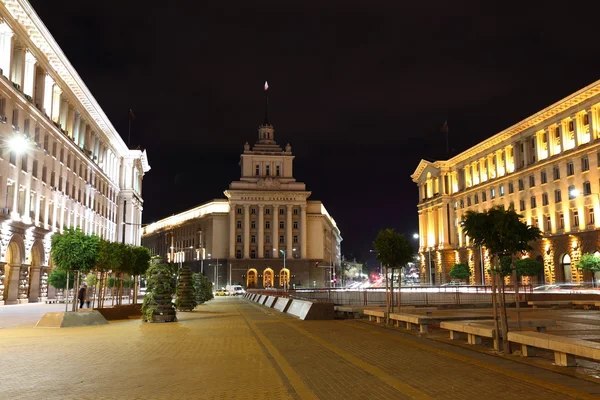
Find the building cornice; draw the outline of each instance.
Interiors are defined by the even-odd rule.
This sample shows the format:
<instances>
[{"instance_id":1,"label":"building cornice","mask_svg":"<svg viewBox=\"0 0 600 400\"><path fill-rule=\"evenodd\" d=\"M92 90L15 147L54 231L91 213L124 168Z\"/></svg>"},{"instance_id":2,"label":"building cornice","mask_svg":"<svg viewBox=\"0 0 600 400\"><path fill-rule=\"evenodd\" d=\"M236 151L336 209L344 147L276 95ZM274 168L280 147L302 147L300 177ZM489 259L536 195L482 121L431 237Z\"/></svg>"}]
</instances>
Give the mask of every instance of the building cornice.
<instances>
[{"instance_id":1,"label":"building cornice","mask_svg":"<svg viewBox=\"0 0 600 400\"><path fill-rule=\"evenodd\" d=\"M167 229L172 228L190 220L202 217L206 215L218 213L229 213L229 202L224 199L216 199L200 205L196 207L149 224L143 228L142 236L154 233L163 229Z\"/></svg>"},{"instance_id":2,"label":"building cornice","mask_svg":"<svg viewBox=\"0 0 600 400\"><path fill-rule=\"evenodd\" d=\"M576 92L536 113L472 147L452 158L446 161L451 165L455 165L487 151L499 144L500 144L528 129L534 127L572 107L600 94L600 79Z\"/></svg>"},{"instance_id":3,"label":"building cornice","mask_svg":"<svg viewBox=\"0 0 600 400\"><path fill-rule=\"evenodd\" d=\"M23 27L32 42L45 57L50 65L59 77L64 82L110 142L123 156L129 149L83 81L60 48L31 5L25 0L2 0L6 9L12 17L16 21Z\"/></svg>"}]
</instances>

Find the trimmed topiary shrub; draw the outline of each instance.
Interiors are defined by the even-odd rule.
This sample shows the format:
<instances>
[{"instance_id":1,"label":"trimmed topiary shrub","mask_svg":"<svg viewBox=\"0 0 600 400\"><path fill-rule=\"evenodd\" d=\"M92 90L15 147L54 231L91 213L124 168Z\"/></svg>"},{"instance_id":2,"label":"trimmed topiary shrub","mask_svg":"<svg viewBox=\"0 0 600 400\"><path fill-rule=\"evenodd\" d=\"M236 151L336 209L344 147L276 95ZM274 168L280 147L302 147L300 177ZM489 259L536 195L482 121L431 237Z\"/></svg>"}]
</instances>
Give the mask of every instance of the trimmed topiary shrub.
<instances>
[{"instance_id":1,"label":"trimmed topiary shrub","mask_svg":"<svg viewBox=\"0 0 600 400\"><path fill-rule=\"evenodd\" d=\"M192 272L190 267L185 266L181 268L179 275L179 279L177 287L176 298L175 304L178 311L193 311L197 304L196 301L196 296L193 279Z\"/></svg>"},{"instance_id":2,"label":"trimmed topiary shrub","mask_svg":"<svg viewBox=\"0 0 600 400\"><path fill-rule=\"evenodd\" d=\"M196 291L196 303L201 304L212 299L213 297L212 284L207 277L200 273L196 273L194 276L194 284Z\"/></svg>"},{"instance_id":3,"label":"trimmed topiary shrub","mask_svg":"<svg viewBox=\"0 0 600 400\"><path fill-rule=\"evenodd\" d=\"M155 264L150 267L147 272L147 291L142 306L142 320L145 322L171 322L176 321L176 311L172 302L172 298L174 291L174 287L171 280L171 276L167 266Z\"/></svg>"}]
</instances>

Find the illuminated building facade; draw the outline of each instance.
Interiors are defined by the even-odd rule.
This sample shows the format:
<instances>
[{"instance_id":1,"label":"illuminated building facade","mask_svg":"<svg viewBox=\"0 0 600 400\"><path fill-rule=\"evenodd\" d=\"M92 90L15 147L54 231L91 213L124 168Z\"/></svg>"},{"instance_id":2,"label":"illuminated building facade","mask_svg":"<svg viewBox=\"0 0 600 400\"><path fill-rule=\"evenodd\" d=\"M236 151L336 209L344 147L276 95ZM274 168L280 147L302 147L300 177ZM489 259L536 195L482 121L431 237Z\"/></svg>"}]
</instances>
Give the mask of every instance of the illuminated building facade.
<instances>
[{"instance_id":1,"label":"illuminated building facade","mask_svg":"<svg viewBox=\"0 0 600 400\"><path fill-rule=\"evenodd\" d=\"M289 143L284 149L275 143L273 126L266 122L258 128L258 140L253 147L246 143L240 160L241 174L240 180L232 182L224 193L227 199L214 200L195 208L151 224L143 228L142 244L166 261L180 262L204 273L218 286L225 286L230 280L234 284L241 284L249 288L322 287L329 287L333 276L331 266L339 267L341 253L341 236L336 224L321 202L308 200L312 192L306 191L305 183L297 182L293 176L293 157Z\"/></svg>"},{"instance_id":2,"label":"illuminated building facade","mask_svg":"<svg viewBox=\"0 0 600 400\"><path fill-rule=\"evenodd\" d=\"M128 148L29 3L24 0L0 0L0 134L2 141L0 148L0 304L11 304L42 300L48 296L47 277L51 266L50 237L68 227L79 227L88 234L95 234L105 239L139 245L141 237L142 198L141 194L142 176L150 169L145 151Z\"/></svg>"},{"instance_id":3,"label":"illuminated building facade","mask_svg":"<svg viewBox=\"0 0 600 400\"><path fill-rule=\"evenodd\" d=\"M469 239L462 231L460 222L467 210L482 211L498 205L512 207L523 216L528 224L539 227L544 236L526 256L542 261L545 269L540 276L524 279L531 284L548 284L558 282L590 282L593 278L591 274L581 272L575 265L583 253L594 253L599 250L600 206L600 80L592 84L448 160L431 162L423 159L411 177L419 188L419 224L421 271L426 281L439 284L449 281L448 271L457 262L468 264L472 270L471 283L490 283L487 271L490 262L486 250L471 247Z\"/></svg>"}]
</instances>

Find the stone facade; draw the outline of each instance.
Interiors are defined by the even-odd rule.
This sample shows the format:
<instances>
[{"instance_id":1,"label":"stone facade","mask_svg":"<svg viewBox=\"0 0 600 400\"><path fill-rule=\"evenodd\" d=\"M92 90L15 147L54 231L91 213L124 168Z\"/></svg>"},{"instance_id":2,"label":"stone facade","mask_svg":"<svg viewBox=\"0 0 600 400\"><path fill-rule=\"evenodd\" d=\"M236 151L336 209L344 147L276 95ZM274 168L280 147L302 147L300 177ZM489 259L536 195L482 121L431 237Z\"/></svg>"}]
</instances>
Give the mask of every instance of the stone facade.
<instances>
[{"instance_id":1,"label":"stone facade","mask_svg":"<svg viewBox=\"0 0 600 400\"><path fill-rule=\"evenodd\" d=\"M449 282L448 272L457 260L471 266L474 273L473 283L490 283L486 272L489 261L486 250L472 247L468 238L461 229L460 222L467 211L483 211L494 206L512 207L523 216L527 224L539 227L544 236L526 256L538 259L544 263L544 273L524 281L535 284L562 282L590 282L593 277L578 270L575 266L582 254L599 252L600 206L600 80L590 85L448 160L432 161L422 160L411 178L418 185L420 201L418 205L421 265L426 281L433 282L428 267L430 262L435 272L435 284ZM482 280L481 264L485 272Z\"/></svg>"},{"instance_id":2,"label":"stone facade","mask_svg":"<svg viewBox=\"0 0 600 400\"><path fill-rule=\"evenodd\" d=\"M129 149L67 59L29 3L24 0L0 1L0 125L0 134L3 144L0 148L0 303L12 304L45 299L48 295L47 277L51 266L50 237L69 227L78 227L88 234L95 234L105 239L140 245L142 206L141 188L143 175L150 169L145 151Z\"/></svg>"}]
</instances>

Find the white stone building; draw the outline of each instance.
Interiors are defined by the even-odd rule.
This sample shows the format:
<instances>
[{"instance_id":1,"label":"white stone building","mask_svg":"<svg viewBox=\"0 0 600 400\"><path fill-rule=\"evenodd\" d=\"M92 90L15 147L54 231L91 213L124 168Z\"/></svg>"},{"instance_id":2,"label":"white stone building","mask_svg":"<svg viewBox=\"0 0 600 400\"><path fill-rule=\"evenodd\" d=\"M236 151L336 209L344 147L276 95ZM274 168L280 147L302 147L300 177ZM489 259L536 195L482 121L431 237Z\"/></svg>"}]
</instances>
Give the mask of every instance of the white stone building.
<instances>
[{"instance_id":1,"label":"white stone building","mask_svg":"<svg viewBox=\"0 0 600 400\"><path fill-rule=\"evenodd\" d=\"M105 239L140 245L142 202L141 194L142 176L150 169L145 151L129 149L113 126L29 3L24 0L0 0L0 135L2 142L0 149L0 303L12 304L38 300L48 295L46 280L50 265L50 236L69 227L79 227L88 234L95 234Z\"/></svg>"},{"instance_id":2,"label":"white stone building","mask_svg":"<svg viewBox=\"0 0 600 400\"><path fill-rule=\"evenodd\" d=\"M273 126L266 122L258 128L258 140L253 147L246 143L240 160L241 178L231 183L225 194L227 199L214 200L195 208L167 218L144 227L142 244L150 249L153 255L161 256L167 261L181 262L203 272L218 286L223 286L230 281L248 287L314 287L329 287L335 270L341 264L341 236L336 224L321 202L308 200L311 193L306 190L305 184L295 180L293 174L293 157L289 143L284 149L275 143Z\"/></svg>"}]
</instances>

